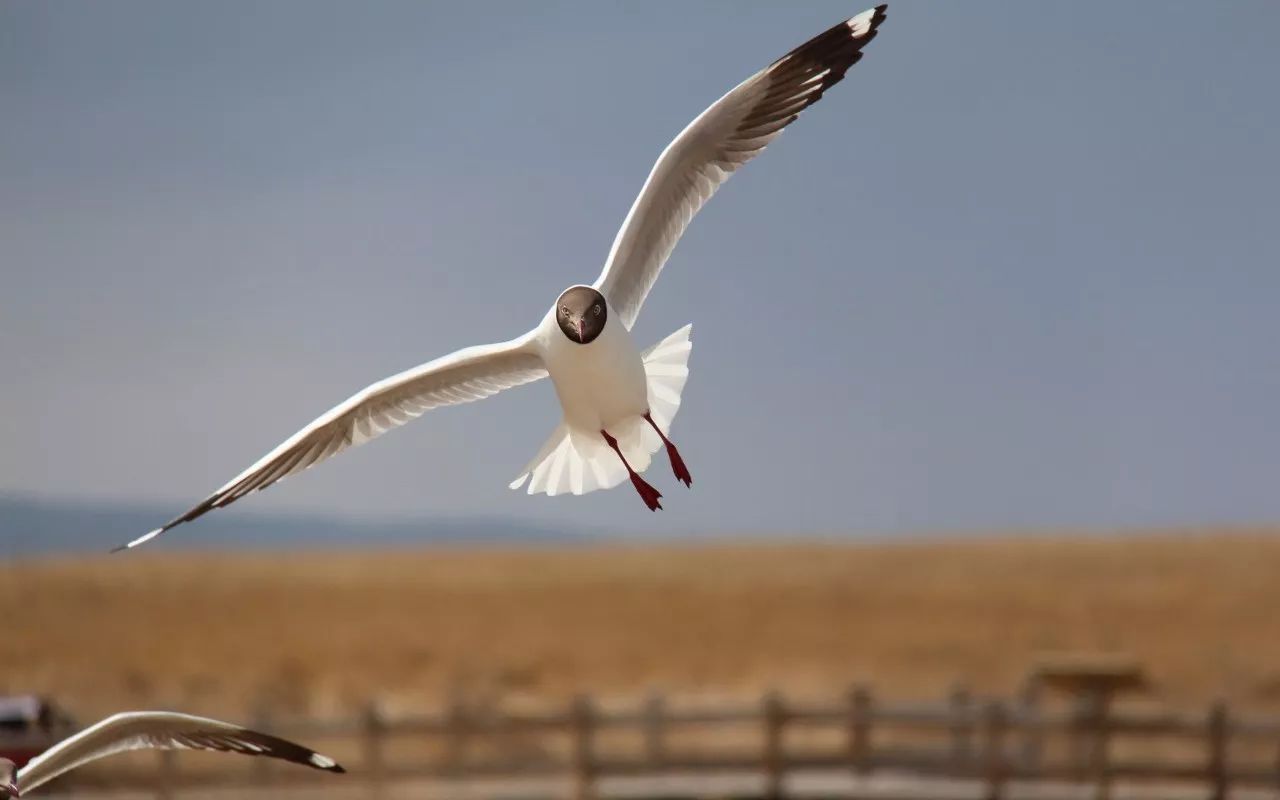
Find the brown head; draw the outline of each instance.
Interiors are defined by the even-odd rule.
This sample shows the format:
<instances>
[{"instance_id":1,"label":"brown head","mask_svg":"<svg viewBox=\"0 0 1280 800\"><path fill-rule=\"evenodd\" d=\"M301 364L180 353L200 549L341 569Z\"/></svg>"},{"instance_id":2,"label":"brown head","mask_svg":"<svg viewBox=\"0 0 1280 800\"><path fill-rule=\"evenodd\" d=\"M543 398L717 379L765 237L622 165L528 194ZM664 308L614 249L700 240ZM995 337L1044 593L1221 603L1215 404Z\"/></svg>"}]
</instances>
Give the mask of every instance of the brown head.
<instances>
[{"instance_id":1,"label":"brown head","mask_svg":"<svg viewBox=\"0 0 1280 800\"><path fill-rule=\"evenodd\" d=\"M16 770L16 764L12 761L6 758L0 758L0 798L15 798L19 797L19 790L17 785Z\"/></svg>"},{"instance_id":2,"label":"brown head","mask_svg":"<svg viewBox=\"0 0 1280 800\"><path fill-rule=\"evenodd\" d=\"M575 286L566 290L557 300L555 312L558 325L567 338L579 344L587 344L595 340L605 328L608 314L607 304L602 294L592 287L586 286Z\"/></svg>"}]
</instances>

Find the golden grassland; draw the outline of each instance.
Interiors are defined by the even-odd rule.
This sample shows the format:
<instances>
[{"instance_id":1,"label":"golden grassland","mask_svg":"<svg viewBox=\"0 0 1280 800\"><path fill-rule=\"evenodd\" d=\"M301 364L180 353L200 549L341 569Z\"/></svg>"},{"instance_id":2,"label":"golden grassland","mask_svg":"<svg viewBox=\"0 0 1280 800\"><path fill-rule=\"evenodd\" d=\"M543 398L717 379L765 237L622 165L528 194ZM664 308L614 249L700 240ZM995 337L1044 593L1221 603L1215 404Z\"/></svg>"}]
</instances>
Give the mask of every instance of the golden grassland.
<instances>
[{"instance_id":1,"label":"golden grassland","mask_svg":"<svg viewBox=\"0 0 1280 800\"><path fill-rule=\"evenodd\" d=\"M576 690L616 697L660 689L679 694L748 696L773 687L804 696L834 695L860 679L888 697L939 698L959 679L980 691L1012 692L1028 664L1046 651L1124 651L1149 666L1160 702L1195 706L1217 696L1251 707L1280 707L1280 530L1155 532L1117 536L1044 535L874 542L718 543L509 548L444 548L373 552L271 552L240 555L138 552L108 557L34 560L0 565L0 692L46 692L86 718L124 708L168 707L223 716L247 714L263 702L284 713L339 713L377 698L392 708L438 707L452 692L475 701L560 701Z\"/></svg>"}]
</instances>

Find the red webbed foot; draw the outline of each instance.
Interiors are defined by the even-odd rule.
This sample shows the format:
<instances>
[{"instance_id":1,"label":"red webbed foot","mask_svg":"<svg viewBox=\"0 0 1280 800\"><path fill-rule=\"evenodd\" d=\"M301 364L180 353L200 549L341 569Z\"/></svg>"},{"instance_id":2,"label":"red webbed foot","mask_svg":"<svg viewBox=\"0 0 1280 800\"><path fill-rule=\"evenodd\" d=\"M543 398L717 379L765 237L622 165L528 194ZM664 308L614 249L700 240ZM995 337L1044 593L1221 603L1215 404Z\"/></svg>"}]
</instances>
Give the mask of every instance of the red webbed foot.
<instances>
[{"instance_id":1,"label":"red webbed foot","mask_svg":"<svg viewBox=\"0 0 1280 800\"><path fill-rule=\"evenodd\" d=\"M664 443L674 476L687 487L691 487L692 481L692 476L678 450L674 444L657 425L651 417L650 413L646 412L644 417L659 435Z\"/></svg>"},{"instance_id":2,"label":"red webbed foot","mask_svg":"<svg viewBox=\"0 0 1280 800\"><path fill-rule=\"evenodd\" d=\"M631 481L638 494L645 503L649 510L654 511L663 509L659 499L663 496L656 489L637 474L633 472L630 475Z\"/></svg>"},{"instance_id":3,"label":"red webbed foot","mask_svg":"<svg viewBox=\"0 0 1280 800\"><path fill-rule=\"evenodd\" d=\"M692 478L688 469L678 451L674 445L668 443L667 451L673 472L678 481L683 482L686 487L691 487L692 482Z\"/></svg>"},{"instance_id":4,"label":"red webbed foot","mask_svg":"<svg viewBox=\"0 0 1280 800\"><path fill-rule=\"evenodd\" d=\"M662 507L659 501L662 496L656 489L641 478L639 474L634 471L622 453L615 438L602 428L600 432L607 443L617 454L622 461L627 470L632 483L637 492L648 508L652 511L660 510Z\"/></svg>"}]
</instances>

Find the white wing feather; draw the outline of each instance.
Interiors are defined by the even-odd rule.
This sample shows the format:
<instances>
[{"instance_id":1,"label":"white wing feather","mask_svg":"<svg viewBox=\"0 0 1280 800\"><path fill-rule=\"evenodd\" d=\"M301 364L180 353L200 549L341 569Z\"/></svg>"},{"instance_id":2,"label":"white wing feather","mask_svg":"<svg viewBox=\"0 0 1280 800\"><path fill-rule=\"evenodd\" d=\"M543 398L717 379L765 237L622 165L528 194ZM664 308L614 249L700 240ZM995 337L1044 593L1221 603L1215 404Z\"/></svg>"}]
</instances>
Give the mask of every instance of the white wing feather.
<instances>
[{"instance_id":1,"label":"white wing feather","mask_svg":"<svg viewBox=\"0 0 1280 800\"><path fill-rule=\"evenodd\" d=\"M543 378L548 374L534 345L534 331L510 342L466 348L373 384L313 421L187 512L156 529L115 549L133 548L174 527L269 486L325 460L350 447L358 446L435 408L479 400L506 389Z\"/></svg>"},{"instance_id":2,"label":"white wing feather","mask_svg":"<svg viewBox=\"0 0 1280 800\"><path fill-rule=\"evenodd\" d=\"M112 716L59 743L33 759L17 773L18 788L24 794L68 771L91 761L117 753L141 749L189 749L212 750L276 758L332 772L345 771L332 759L289 741L212 719L167 712L129 712Z\"/></svg>"},{"instance_id":3,"label":"white wing feather","mask_svg":"<svg viewBox=\"0 0 1280 800\"><path fill-rule=\"evenodd\" d=\"M760 153L800 112L821 98L825 90L841 80L848 68L860 59L862 48L874 38L887 13L883 4L829 29L741 83L698 116L672 141L659 157L616 236L603 272L594 285L606 297L612 313L618 313L629 330L669 255L695 214L737 169Z\"/></svg>"}]
</instances>

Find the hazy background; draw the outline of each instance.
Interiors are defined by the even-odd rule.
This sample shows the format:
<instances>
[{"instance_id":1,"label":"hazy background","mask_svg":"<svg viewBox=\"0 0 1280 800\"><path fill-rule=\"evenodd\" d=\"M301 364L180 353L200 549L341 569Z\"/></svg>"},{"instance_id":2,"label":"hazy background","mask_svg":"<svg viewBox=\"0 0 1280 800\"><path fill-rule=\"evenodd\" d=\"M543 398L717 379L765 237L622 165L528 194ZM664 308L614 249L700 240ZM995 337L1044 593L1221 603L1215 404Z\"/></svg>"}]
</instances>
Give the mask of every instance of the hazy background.
<instances>
[{"instance_id":1,"label":"hazy background","mask_svg":"<svg viewBox=\"0 0 1280 800\"><path fill-rule=\"evenodd\" d=\"M1258 522L1280 518L1280 415L1277 149L1280 6L1272 2L1123 4L925 3L902 0L851 75L715 197L677 248L636 329L643 344L694 321L693 371L674 433L697 481L692 492L677 486L660 459L651 474L668 510L650 515L627 488L580 498L531 498L504 488L556 423L557 405L547 382L438 413L217 515L224 526L262 514L523 519L546 528L648 532L894 532L952 529ZM9 510L0 556L32 548L30 530L12 510L37 497L84 507L144 506L147 527L187 507L308 421L371 381L465 345L506 338L530 328L563 287L595 278L619 224L659 151L698 112L739 80L862 6L846 3L551 4L46 2L0 4L0 485ZM116 544L116 530L86 530L77 547ZM220 533L203 522L176 535L216 545Z\"/></svg>"},{"instance_id":2,"label":"hazy background","mask_svg":"<svg viewBox=\"0 0 1280 800\"><path fill-rule=\"evenodd\" d=\"M0 621L0 695L42 695L84 723L127 708L165 708L245 722L319 746L352 767L349 799L380 771L364 740L371 707L396 719L459 704L485 719L510 709L562 708L579 693L623 709L660 694L676 705L757 707L764 691L840 709L839 753L851 683L874 690L874 708L941 703L955 687L1017 704L1031 667L1069 654L1138 665L1151 683L1120 706L1202 713L1217 698L1256 731L1280 731L1280 313L1279 3L893 2L881 35L844 82L724 188L690 226L638 322L642 345L693 321L692 374L674 433L697 481L687 492L658 458L648 477L666 494L665 512L649 514L629 486L580 498L528 497L505 488L558 421L548 382L442 411L125 556L104 552L187 508L316 416L369 383L452 350L525 332L568 284L592 281L654 158L685 124L727 89L806 39L862 9L864 0L804 3L84 2L0 2ZM1097 729L1115 759L1156 744L1190 769L1253 768L1273 786L1276 741L1235 736L1219 762L1177 724L1177 742L1119 741L1117 725ZM63 787L158 788L152 753L77 772ZM434 774L428 741L401 736L387 763ZM518 737L492 749L521 759L565 746ZM996 761L955 762L935 727L919 743L960 771ZM697 725L682 732L699 746L725 743ZM900 758L903 730L872 737Z\"/></svg>"}]
</instances>

